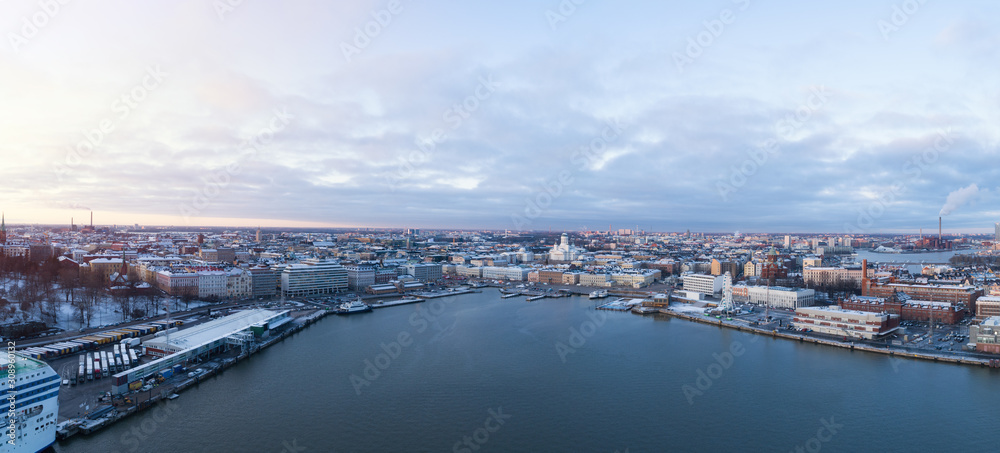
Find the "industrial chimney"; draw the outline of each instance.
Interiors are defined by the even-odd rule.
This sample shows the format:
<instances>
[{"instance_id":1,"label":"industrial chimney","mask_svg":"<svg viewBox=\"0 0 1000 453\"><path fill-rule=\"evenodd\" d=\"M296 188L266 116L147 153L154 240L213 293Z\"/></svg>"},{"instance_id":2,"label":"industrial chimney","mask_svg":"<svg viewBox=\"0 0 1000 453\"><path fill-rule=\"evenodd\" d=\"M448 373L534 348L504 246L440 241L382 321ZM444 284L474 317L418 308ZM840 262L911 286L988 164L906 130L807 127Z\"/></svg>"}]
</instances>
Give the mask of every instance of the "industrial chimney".
<instances>
[{"instance_id":1,"label":"industrial chimney","mask_svg":"<svg viewBox=\"0 0 1000 453\"><path fill-rule=\"evenodd\" d=\"M867 259L862 259L862 274L861 278L862 280L862 284L863 296L867 295L868 277L868 266Z\"/></svg>"},{"instance_id":2,"label":"industrial chimney","mask_svg":"<svg viewBox=\"0 0 1000 453\"><path fill-rule=\"evenodd\" d=\"M942 225L942 217L939 217L939 247L943 248L943 244Z\"/></svg>"}]
</instances>

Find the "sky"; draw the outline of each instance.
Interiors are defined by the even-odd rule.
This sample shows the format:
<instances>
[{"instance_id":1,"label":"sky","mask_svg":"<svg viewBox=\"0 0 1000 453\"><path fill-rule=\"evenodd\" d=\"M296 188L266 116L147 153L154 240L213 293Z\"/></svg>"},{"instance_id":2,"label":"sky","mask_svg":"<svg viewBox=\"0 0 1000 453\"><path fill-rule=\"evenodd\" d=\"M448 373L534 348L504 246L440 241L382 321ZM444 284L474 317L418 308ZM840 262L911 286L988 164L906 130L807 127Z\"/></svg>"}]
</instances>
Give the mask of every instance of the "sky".
<instances>
[{"instance_id":1,"label":"sky","mask_svg":"<svg viewBox=\"0 0 1000 453\"><path fill-rule=\"evenodd\" d=\"M1000 218L998 139L1000 135L1000 30L988 21L1000 16L1000 4L992 1L860 1L822 2L738 0L686 1L513 0L500 2L382 0L296 1L221 0L133 1L3 0L0 5L0 207L9 223L85 223L92 209L97 224L457 228L593 230L636 228L651 231L872 233L934 231L942 214L946 232L988 232Z\"/></svg>"}]
</instances>

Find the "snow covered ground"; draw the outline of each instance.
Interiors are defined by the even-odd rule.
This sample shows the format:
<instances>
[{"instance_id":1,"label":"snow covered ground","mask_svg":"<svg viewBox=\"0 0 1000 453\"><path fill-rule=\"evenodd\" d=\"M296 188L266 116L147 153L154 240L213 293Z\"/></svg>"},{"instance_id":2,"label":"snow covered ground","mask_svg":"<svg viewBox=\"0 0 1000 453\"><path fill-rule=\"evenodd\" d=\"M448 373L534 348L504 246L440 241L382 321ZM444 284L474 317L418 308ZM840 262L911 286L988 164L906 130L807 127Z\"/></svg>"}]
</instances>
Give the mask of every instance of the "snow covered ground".
<instances>
[{"instance_id":1,"label":"snow covered ground","mask_svg":"<svg viewBox=\"0 0 1000 453\"><path fill-rule=\"evenodd\" d=\"M696 306L690 304L676 303L672 303L669 305L669 309L676 312L692 314L702 314L705 312L705 308Z\"/></svg>"},{"instance_id":2,"label":"snow covered ground","mask_svg":"<svg viewBox=\"0 0 1000 453\"><path fill-rule=\"evenodd\" d=\"M90 327L96 327L114 324L125 321L121 313L115 311L116 307L110 300L106 300L105 303L99 303L95 309ZM74 307L68 303L63 303L60 308L60 312L57 317L56 323L56 327L69 331L78 330L83 327L77 318ZM165 306L168 300L171 304L170 311L173 313L186 310L191 310L213 304L208 302L198 300L192 301L186 305L180 302L175 302L164 297L160 302L161 308L154 313L147 314L147 316L155 316L168 313Z\"/></svg>"},{"instance_id":3,"label":"snow covered ground","mask_svg":"<svg viewBox=\"0 0 1000 453\"><path fill-rule=\"evenodd\" d=\"M117 311L118 307L109 296L104 295L97 301L89 328L110 325L125 321L123 314ZM81 325L75 307L69 302L65 300L65 295L58 290L54 293L60 301L54 326L67 331L74 331L86 326ZM167 314L167 304L170 304L170 311L175 312L196 309L213 303L197 300L186 304L169 297L162 297L158 299L159 308L146 315L148 316ZM12 306L16 311L15 316L7 318L0 323L8 323L21 322L24 317L18 305L15 300ZM42 321L51 324L49 319L39 319L38 311L33 309L26 320L31 321ZM139 297L135 303L136 307L144 310L146 301ZM12 281L4 289L8 291L13 288ZM82 298L82 292L76 296Z\"/></svg>"}]
</instances>

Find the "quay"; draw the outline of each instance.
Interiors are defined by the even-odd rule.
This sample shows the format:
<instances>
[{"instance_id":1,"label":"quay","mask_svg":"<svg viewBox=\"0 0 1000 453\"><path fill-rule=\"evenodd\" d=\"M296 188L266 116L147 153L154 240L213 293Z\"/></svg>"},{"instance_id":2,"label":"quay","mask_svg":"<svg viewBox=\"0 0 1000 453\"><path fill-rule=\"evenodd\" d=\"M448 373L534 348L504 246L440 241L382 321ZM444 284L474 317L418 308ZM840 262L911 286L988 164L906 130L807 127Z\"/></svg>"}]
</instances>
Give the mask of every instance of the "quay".
<instances>
[{"instance_id":1,"label":"quay","mask_svg":"<svg viewBox=\"0 0 1000 453\"><path fill-rule=\"evenodd\" d=\"M148 390L135 390L125 394L103 397L99 400L102 404L83 416L68 418L61 416L57 428L57 440L64 441L78 434L89 435L117 422L155 407L167 404L178 397L183 391L205 380L214 376L248 358L258 351L282 341L308 327L324 317L334 313L330 310L314 310L295 317L289 322L285 323L268 338L263 339L251 348L235 348L227 353L218 353L217 357L204 360L194 365L190 365L188 369L197 367L201 371L183 376L178 373L166 379L160 384ZM113 385L108 380L102 384Z\"/></svg>"},{"instance_id":2,"label":"quay","mask_svg":"<svg viewBox=\"0 0 1000 453\"><path fill-rule=\"evenodd\" d=\"M768 336L806 343L837 347L886 355L893 357L902 357L939 362L995 368L1000 368L1000 362L996 359L981 359L951 355L909 351L889 346L884 348L809 336L776 330L767 330L726 321L714 317L698 316L667 309L660 309L653 313L648 310L639 310L633 309L633 313L642 314L662 314L689 321L712 325L722 328L728 328L759 335Z\"/></svg>"},{"instance_id":3,"label":"quay","mask_svg":"<svg viewBox=\"0 0 1000 453\"><path fill-rule=\"evenodd\" d=\"M404 305L422 302L424 301L424 299L418 298L412 298L408 299L402 299L394 301L386 302L378 302L370 304L373 309L386 308L388 307Z\"/></svg>"},{"instance_id":4,"label":"quay","mask_svg":"<svg viewBox=\"0 0 1000 453\"><path fill-rule=\"evenodd\" d=\"M389 302L378 302L369 304L373 309L418 303L431 299L482 292L478 290L469 288L471 289L462 289L442 291L426 292L421 292L411 293L409 297Z\"/></svg>"},{"instance_id":5,"label":"quay","mask_svg":"<svg viewBox=\"0 0 1000 453\"><path fill-rule=\"evenodd\" d=\"M423 292L413 293L414 296L423 299L432 299L466 294L473 293L478 293L482 291L471 288L466 289L459 289L447 291Z\"/></svg>"},{"instance_id":6,"label":"quay","mask_svg":"<svg viewBox=\"0 0 1000 453\"><path fill-rule=\"evenodd\" d=\"M525 296L527 297L526 301L531 302L547 298L561 298L581 294L565 289L560 289L557 291L552 292L542 291L535 289L520 289L512 291L506 290L503 288L499 288L502 299L506 299L521 296Z\"/></svg>"}]
</instances>

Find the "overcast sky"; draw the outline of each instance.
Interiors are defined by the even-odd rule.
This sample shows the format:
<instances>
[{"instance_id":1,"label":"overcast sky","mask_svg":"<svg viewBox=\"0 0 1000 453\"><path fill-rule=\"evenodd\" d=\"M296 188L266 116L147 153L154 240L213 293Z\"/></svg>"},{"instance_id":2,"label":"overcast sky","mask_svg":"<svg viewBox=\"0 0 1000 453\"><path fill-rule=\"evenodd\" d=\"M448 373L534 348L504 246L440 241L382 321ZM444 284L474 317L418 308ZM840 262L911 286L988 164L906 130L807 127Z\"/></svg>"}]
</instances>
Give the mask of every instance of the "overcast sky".
<instances>
[{"instance_id":1,"label":"overcast sky","mask_svg":"<svg viewBox=\"0 0 1000 453\"><path fill-rule=\"evenodd\" d=\"M85 222L91 208L100 224L320 226L390 226L428 228L571 229L639 228L660 231L876 232L933 230L943 209L946 231L985 231L1000 219L998 140L1000 133L1000 33L992 23L1000 14L998 2L721 0L704 2L563 0L266 2L254 0L36 2L0 1L0 154L0 206L9 221L29 223Z\"/></svg>"}]
</instances>

